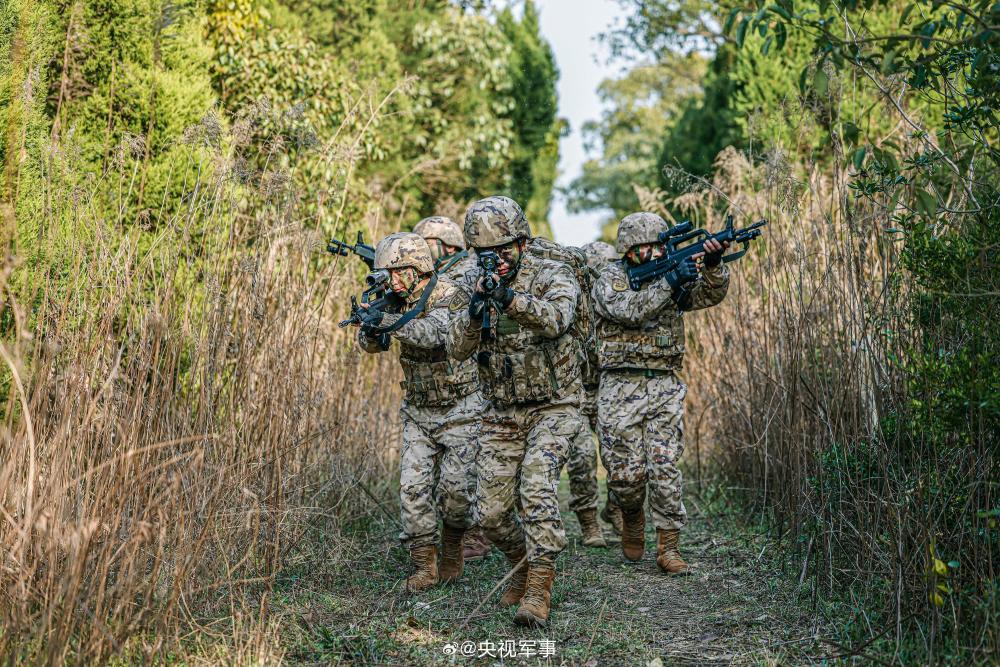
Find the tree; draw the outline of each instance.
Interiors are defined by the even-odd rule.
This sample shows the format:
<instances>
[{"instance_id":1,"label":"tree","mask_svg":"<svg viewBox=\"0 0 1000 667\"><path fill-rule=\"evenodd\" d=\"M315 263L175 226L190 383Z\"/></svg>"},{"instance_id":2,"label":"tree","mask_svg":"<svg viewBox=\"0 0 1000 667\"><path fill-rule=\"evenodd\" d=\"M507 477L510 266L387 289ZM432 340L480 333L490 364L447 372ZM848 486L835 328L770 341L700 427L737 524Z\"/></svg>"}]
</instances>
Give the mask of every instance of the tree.
<instances>
[{"instance_id":1,"label":"tree","mask_svg":"<svg viewBox=\"0 0 1000 667\"><path fill-rule=\"evenodd\" d=\"M576 211L611 207L619 218L636 209L638 202L632 184L652 186L657 183L663 137L687 109L702 97L701 81L705 75L706 59L697 53L687 56L671 55L656 63L640 65L629 70L622 78L603 81L597 91L606 108L600 121L587 123L583 129L588 151L601 150L600 157L588 160L584 165L582 175L568 187L569 209Z\"/></svg>"}]
</instances>

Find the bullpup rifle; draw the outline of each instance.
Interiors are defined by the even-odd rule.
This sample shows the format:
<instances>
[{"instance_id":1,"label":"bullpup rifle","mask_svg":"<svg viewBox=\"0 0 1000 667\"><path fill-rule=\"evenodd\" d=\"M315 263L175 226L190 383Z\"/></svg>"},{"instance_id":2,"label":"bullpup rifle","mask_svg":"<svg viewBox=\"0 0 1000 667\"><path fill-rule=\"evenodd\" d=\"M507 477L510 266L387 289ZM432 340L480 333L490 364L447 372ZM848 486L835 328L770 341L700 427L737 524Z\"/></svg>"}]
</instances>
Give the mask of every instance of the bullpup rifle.
<instances>
[{"instance_id":1,"label":"bullpup rifle","mask_svg":"<svg viewBox=\"0 0 1000 667\"><path fill-rule=\"evenodd\" d=\"M483 278L483 288L487 295L497 288L500 282L497 273L499 262L499 257L496 252L488 250L477 251L478 262ZM496 324L493 312L495 305L490 298L486 297L484 304L482 326L483 336L488 339L495 337L495 328Z\"/></svg>"},{"instance_id":2,"label":"bullpup rifle","mask_svg":"<svg viewBox=\"0 0 1000 667\"><path fill-rule=\"evenodd\" d=\"M329 241L327 245L327 251L335 255L342 256L347 256L353 253L362 259L372 271L374 271L375 253L375 247L364 243L363 232L359 231L356 243L352 245L334 238Z\"/></svg>"},{"instance_id":3,"label":"bullpup rifle","mask_svg":"<svg viewBox=\"0 0 1000 667\"><path fill-rule=\"evenodd\" d=\"M705 243L712 238L720 242L738 243L743 246L741 250L724 255L721 260L726 263L734 261L746 254L751 241L762 234L762 227L767 224L767 220L761 220L741 229L734 229L733 216L729 215L723 230L713 234L701 228L695 229L690 221L683 222L666 231L659 234L659 242L663 245L665 252L661 257L639 265L625 267L629 286L633 290L639 290L643 284L662 278L668 282L675 291L675 299L680 305L684 296L683 292L690 282L697 278L697 273L693 268L692 256L705 251Z\"/></svg>"}]
</instances>

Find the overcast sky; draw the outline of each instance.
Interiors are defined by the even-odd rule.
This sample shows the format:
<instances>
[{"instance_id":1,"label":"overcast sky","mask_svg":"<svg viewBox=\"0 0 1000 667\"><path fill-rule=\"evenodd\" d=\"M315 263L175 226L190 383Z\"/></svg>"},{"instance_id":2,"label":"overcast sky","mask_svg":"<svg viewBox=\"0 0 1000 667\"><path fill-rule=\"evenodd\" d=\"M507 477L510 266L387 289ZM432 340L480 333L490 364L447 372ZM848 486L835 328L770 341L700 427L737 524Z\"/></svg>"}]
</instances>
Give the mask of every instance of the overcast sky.
<instances>
[{"instance_id":1,"label":"overcast sky","mask_svg":"<svg viewBox=\"0 0 1000 667\"><path fill-rule=\"evenodd\" d=\"M572 132L561 140L558 186L566 185L578 175L586 158L580 129L585 121L599 119L601 109L595 89L603 79L614 75L621 65L606 66L607 52L595 39L610 26L620 11L618 4L612 0L535 0L540 13L542 32L552 46L560 72L558 87L560 116L568 119ZM550 219L556 241L567 244L580 245L596 239L601 225L610 215L610 211L576 214L567 213L563 198L557 194L554 198Z\"/></svg>"}]
</instances>

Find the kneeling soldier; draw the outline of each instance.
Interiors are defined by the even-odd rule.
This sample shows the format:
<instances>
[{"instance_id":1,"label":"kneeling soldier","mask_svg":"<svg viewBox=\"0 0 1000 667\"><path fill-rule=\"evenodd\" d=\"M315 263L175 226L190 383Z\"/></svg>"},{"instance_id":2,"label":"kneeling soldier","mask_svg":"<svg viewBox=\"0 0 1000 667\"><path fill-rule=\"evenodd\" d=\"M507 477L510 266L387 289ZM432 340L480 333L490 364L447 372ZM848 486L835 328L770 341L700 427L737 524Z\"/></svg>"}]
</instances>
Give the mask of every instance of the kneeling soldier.
<instances>
[{"instance_id":1,"label":"kneeling soldier","mask_svg":"<svg viewBox=\"0 0 1000 667\"><path fill-rule=\"evenodd\" d=\"M461 297L452 301L452 320L448 340L449 353L460 361L475 356L479 364L481 386L489 407L484 412L477 463L478 482L477 513L485 533L506 556L514 570L501 602L507 606L520 603L514 621L521 625L545 625L549 616L556 557L566 544L557 495L558 480L569 442L576 429L580 390L580 348L570 329L574 322L580 287L568 265L539 257L527 250L532 235L520 206L510 198L495 196L478 201L469 208L465 221L465 237L484 265L485 258L498 260L495 273L486 276L496 287L487 292L482 270L478 265L463 279Z\"/></svg>"},{"instance_id":2,"label":"kneeling soldier","mask_svg":"<svg viewBox=\"0 0 1000 667\"><path fill-rule=\"evenodd\" d=\"M597 316L598 353L601 375L598 396L598 417L602 459L608 472L611 495L623 512L622 549L627 560L640 561L644 550L644 502L648 483L652 517L658 533L657 563L665 573L682 574L689 570L679 551L679 533L686 521L686 512L681 498L682 478L676 463L683 449L683 402L687 387L678 377L685 351L683 312L712 306L723 300L729 285L728 269L721 262L724 246L713 240L706 241L705 269L678 305L666 280L647 283L637 291L629 288L625 263L637 265L662 256L664 249L657 236L669 228L665 221L651 212L630 214L621 221L617 237L617 250L625 259L608 264L593 288L594 305Z\"/></svg>"},{"instance_id":3,"label":"kneeling soldier","mask_svg":"<svg viewBox=\"0 0 1000 667\"><path fill-rule=\"evenodd\" d=\"M395 233L382 240L376 247L374 269L389 271L391 291L405 303L406 311L412 311L423 301L424 310L389 333L407 315L383 313L373 308L365 309L358 338L360 346L370 354L388 350L390 336L399 342L405 395L400 410L403 432L400 478L401 541L409 550L417 571L407 579L407 591L422 591L440 582L457 580L463 572L462 539L468 523L470 505L469 476L474 463L476 430L481 403L474 361L454 362L447 357L445 344L449 319L448 306L457 288L449 279L436 276L430 250L425 240L414 233ZM439 506L443 527L443 541L440 569L437 563Z\"/></svg>"}]
</instances>

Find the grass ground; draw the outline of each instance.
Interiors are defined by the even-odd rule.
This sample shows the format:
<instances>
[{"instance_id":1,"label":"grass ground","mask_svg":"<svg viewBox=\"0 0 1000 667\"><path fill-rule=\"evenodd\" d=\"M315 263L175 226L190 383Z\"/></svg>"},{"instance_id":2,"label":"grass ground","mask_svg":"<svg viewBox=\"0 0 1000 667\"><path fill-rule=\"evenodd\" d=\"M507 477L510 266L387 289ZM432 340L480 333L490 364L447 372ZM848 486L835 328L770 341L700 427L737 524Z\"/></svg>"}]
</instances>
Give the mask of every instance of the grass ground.
<instances>
[{"instance_id":1,"label":"grass ground","mask_svg":"<svg viewBox=\"0 0 1000 667\"><path fill-rule=\"evenodd\" d=\"M287 570L274 590L270 605L274 641L284 662L295 664L420 665L442 664L619 665L827 664L837 661L837 649L822 641L824 623L797 594L795 575L782 576L771 561L766 543L738 531L724 519L699 510L696 500L689 508L692 518L681 545L694 570L692 576L671 579L660 574L655 563L655 533L647 526L647 554L640 564L625 564L617 540L608 526L605 533L612 540L607 550L582 547L575 516L564 514L570 543L559 559L552 618L546 630L517 628L511 622L513 611L498 608L499 591L492 590L505 572L505 559L495 549L486 560L468 564L460 584L441 586L414 597L406 594L402 583L409 570L407 554L399 546L390 510L357 522L347 544L338 541L336 548L300 555L300 565ZM466 658L460 650L474 642L476 654ZM501 659L499 649L507 640L507 656ZM552 655L527 657L533 650ZM498 648L490 654L487 641ZM456 647L458 655L449 655L450 647Z\"/></svg>"}]
</instances>

